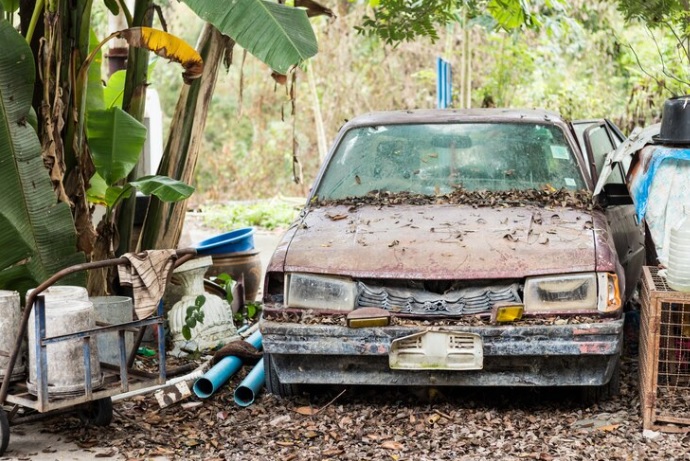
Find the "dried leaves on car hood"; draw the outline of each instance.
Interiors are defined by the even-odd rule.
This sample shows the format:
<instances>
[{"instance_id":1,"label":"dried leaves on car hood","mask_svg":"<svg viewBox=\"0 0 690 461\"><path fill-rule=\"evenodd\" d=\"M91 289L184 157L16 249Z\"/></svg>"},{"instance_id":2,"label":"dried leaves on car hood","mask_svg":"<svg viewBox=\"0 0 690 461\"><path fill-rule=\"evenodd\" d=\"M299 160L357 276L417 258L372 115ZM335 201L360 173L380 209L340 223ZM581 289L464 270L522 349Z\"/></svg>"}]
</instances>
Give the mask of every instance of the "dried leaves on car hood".
<instances>
[{"instance_id":1,"label":"dried leaves on car hood","mask_svg":"<svg viewBox=\"0 0 690 461\"><path fill-rule=\"evenodd\" d=\"M549 207L557 206L588 210L592 210L594 206L591 191L579 190L555 189L546 187L541 189L493 191L484 190L474 191L458 188L449 194L429 195L416 194L408 192L394 192L378 190L370 191L367 195L360 197L351 197L335 200L317 200L313 203L320 206L343 205L357 207L367 205L381 206L401 204L423 205L430 204L456 204L471 205L477 207L504 207L523 206L528 204Z\"/></svg>"}]
</instances>

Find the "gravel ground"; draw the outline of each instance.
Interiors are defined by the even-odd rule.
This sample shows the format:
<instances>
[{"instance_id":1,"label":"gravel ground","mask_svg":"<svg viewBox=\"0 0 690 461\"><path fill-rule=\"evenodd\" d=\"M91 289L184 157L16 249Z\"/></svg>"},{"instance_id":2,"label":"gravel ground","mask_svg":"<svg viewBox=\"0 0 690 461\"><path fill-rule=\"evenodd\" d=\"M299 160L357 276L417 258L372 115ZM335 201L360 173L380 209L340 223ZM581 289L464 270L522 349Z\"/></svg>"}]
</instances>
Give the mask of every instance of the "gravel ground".
<instances>
[{"instance_id":1,"label":"gravel ground","mask_svg":"<svg viewBox=\"0 0 690 461\"><path fill-rule=\"evenodd\" d=\"M234 403L232 393L246 372L242 371L212 397L202 401L194 396L161 410L153 396L142 396L115 403L115 421L107 428L82 427L76 419L55 419L50 430L72 439L83 449L98 449L99 457L116 456L130 459L277 460L481 460L490 459L513 460L679 460L690 459L690 436L679 434L658 434L656 438L643 437L637 386L637 358L626 358L623 363L621 394L612 400L585 408L572 398L573 392L567 389L511 389L449 388L412 390L400 388L377 388L317 389L311 394L285 400L261 393L253 405L242 409Z\"/></svg>"}]
</instances>

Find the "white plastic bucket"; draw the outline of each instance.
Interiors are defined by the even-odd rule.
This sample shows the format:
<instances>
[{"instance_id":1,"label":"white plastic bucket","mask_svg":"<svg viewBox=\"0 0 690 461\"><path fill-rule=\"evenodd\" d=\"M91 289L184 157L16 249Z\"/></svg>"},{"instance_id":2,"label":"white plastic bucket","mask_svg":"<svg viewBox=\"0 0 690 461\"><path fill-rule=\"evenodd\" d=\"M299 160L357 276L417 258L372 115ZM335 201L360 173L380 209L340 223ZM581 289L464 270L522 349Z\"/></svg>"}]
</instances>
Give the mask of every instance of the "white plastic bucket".
<instances>
[{"instance_id":1,"label":"white plastic bucket","mask_svg":"<svg viewBox=\"0 0 690 461\"><path fill-rule=\"evenodd\" d=\"M670 287L677 291L690 292L690 220L684 217L670 232L669 253L667 276L667 282Z\"/></svg>"},{"instance_id":2,"label":"white plastic bucket","mask_svg":"<svg viewBox=\"0 0 690 461\"><path fill-rule=\"evenodd\" d=\"M46 337L75 333L96 327L94 304L88 300L87 292L83 287L53 286L41 293L45 296L45 313ZM48 394L53 395L79 395L84 393L86 375L85 370L82 338L46 345ZM29 376L27 387L30 393L37 395L37 380L38 372L36 354L35 307L31 313L28 326L29 360ZM93 390L103 385L103 377L100 367L97 342L91 339L91 381Z\"/></svg>"},{"instance_id":3,"label":"white plastic bucket","mask_svg":"<svg viewBox=\"0 0 690 461\"><path fill-rule=\"evenodd\" d=\"M14 347L17 336L20 328L21 318L20 297L18 292L7 290L0 290L0 353L0 379L4 378L10 355ZM21 379L24 375L26 371L25 348L22 348L14 365L11 377L11 381L15 381Z\"/></svg>"}]
</instances>

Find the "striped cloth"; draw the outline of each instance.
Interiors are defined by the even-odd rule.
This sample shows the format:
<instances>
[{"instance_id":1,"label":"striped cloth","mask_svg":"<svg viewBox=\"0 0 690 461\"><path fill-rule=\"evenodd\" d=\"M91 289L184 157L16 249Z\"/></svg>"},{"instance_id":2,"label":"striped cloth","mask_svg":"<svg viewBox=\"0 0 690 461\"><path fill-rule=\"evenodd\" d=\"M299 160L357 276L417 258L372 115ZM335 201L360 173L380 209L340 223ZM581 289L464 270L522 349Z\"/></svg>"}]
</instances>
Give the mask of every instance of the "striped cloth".
<instances>
[{"instance_id":1,"label":"striped cloth","mask_svg":"<svg viewBox=\"0 0 690 461\"><path fill-rule=\"evenodd\" d=\"M150 250L140 253L127 253L122 256L130 261L130 266L122 265L118 266L118 273L121 285L132 286L136 317L140 320L149 317L155 312L165 290L169 271L172 269L175 250Z\"/></svg>"}]
</instances>

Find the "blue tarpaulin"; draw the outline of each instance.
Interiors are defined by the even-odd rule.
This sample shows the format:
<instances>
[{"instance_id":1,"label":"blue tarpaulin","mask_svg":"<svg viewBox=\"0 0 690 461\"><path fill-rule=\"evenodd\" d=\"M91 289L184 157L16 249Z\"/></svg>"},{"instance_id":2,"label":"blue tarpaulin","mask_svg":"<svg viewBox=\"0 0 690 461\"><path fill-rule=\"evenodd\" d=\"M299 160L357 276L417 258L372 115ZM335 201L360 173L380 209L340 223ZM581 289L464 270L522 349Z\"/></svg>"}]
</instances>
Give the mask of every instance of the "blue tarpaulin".
<instances>
[{"instance_id":1,"label":"blue tarpaulin","mask_svg":"<svg viewBox=\"0 0 690 461\"><path fill-rule=\"evenodd\" d=\"M690 161L690 149L665 147L661 146L654 148L649 167L643 172L638 180L632 183L631 192L635 204L638 221L642 221L646 213L651 185L659 167L662 162L669 159L673 159Z\"/></svg>"}]
</instances>

